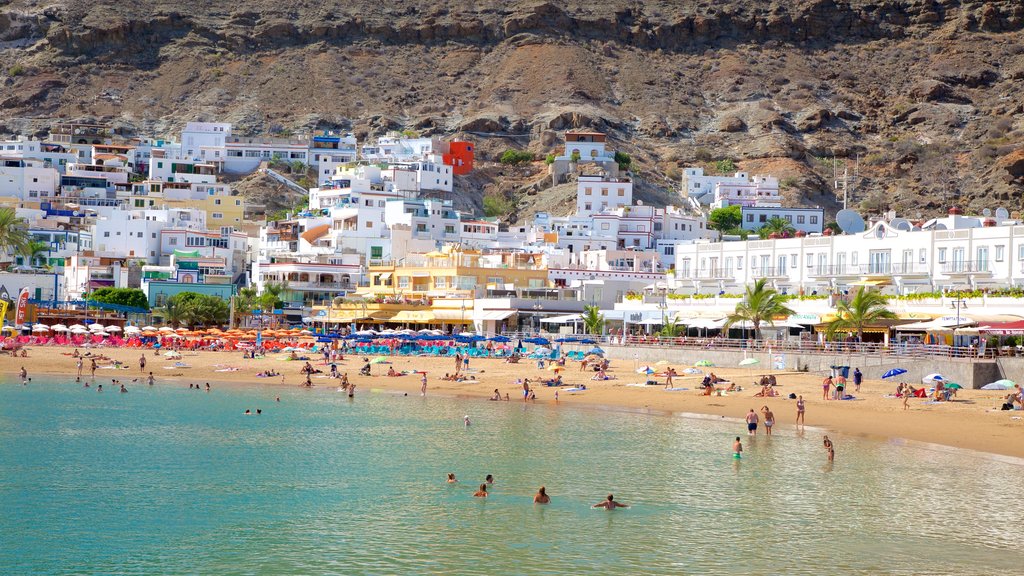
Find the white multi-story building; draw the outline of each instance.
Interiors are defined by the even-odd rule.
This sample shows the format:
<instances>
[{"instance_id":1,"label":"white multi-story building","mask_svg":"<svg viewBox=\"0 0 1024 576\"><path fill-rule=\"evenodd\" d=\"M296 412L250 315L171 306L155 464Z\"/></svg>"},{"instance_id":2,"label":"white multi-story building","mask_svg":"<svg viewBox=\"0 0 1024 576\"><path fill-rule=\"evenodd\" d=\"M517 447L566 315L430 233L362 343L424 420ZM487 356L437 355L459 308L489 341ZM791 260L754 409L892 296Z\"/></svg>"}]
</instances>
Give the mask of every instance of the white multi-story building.
<instances>
[{"instance_id":1,"label":"white multi-story building","mask_svg":"<svg viewBox=\"0 0 1024 576\"><path fill-rule=\"evenodd\" d=\"M92 228L93 248L97 256L113 258L122 257L142 259L151 264L157 264L161 253L161 231L170 228L181 228L199 231L206 231L205 211L193 209L137 210L114 209L97 218Z\"/></svg>"},{"instance_id":2,"label":"white multi-story building","mask_svg":"<svg viewBox=\"0 0 1024 576\"><path fill-rule=\"evenodd\" d=\"M213 163L221 165L226 159L226 144L231 135L231 123L201 122L188 122L182 132L181 137L181 157L200 160L205 163Z\"/></svg>"},{"instance_id":3,"label":"white multi-story building","mask_svg":"<svg viewBox=\"0 0 1024 576\"><path fill-rule=\"evenodd\" d=\"M426 159L430 155L440 154L445 152L444 144L437 138L408 138L393 134L379 138L376 142L367 144L361 147L361 159L370 162L409 162Z\"/></svg>"},{"instance_id":4,"label":"white multi-story building","mask_svg":"<svg viewBox=\"0 0 1024 576\"><path fill-rule=\"evenodd\" d=\"M230 136L225 140L226 156L224 164L224 171L231 173L247 173L256 170L262 162L269 162L275 159L285 163L298 162L309 164L310 142L306 137L287 138Z\"/></svg>"},{"instance_id":5,"label":"white multi-story building","mask_svg":"<svg viewBox=\"0 0 1024 576\"><path fill-rule=\"evenodd\" d=\"M584 217L632 205L633 185L629 179L610 178L602 175L582 175L578 177L577 190L577 216Z\"/></svg>"},{"instance_id":6,"label":"white multi-story building","mask_svg":"<svg viewBox=\"0 0 1024 576\"><path fill-rule=\"evenodd\" d=\"M77 154L72 152L64 145L48 143L37 140L20 137L14 140L0 141L0 157L15 157L30 158L43 161L45 167L53 168L64 175L67 164L78 162L79 158Z\"/></svg>"},{"instance_id":7,"label":"white multi-story building","mask_svg":"<svg viewBox=\"0 0 1024 576\"><path fill-rule=\"evenodd\" d=\"M53 197L58 189L61 177L57 170L48 166L44 161L34 158L15 156L5 156L0 153L0 196L13 197L23 201L45 201Z\"/></svg>"},{"instance_id":8,"label":"white multi-story building","mask_svg":"<svg viewBox=\"0 0 1024 576\"><path fill-rule=\"evenodd\" d=\"M683 169L681 193L684 197L695 198L700 204L717 208L732 205L770 205L781 202L778 181L775 177L755 175L752 179L747 172L737 172L732 176L706 176L702 168L688 167Z\"/></svg>"},{"instance_id":9,"label":"white multi-story building","mask_svg":"<svg viewBox=\"0 0 1024 576\"><path fill-rule=\"evenodd\" d=\"M795 238L725 242L702 242L676 247L676 276L679 282L699 292L737 291L758 278L767 278L779 289L791 293L822 294L866 285L882 287L892 292L905 293L956 287L1024 286L1024 227L1014 221L999 223L992 219L953 215L924 223L924 230L912 229L901 223L899 228L880 220L861 233L840 235L799 235Z\"/></svg>"},{"instance_id":10,"label":"white multi-story building","mask_svg":"<svg viewBox=\"0 0 1024 576\"><path fill-rule=\"evenodd\" d=\"M747 230L758 231L770 220L774 218L780 218L792 225L795 230L810 234L823 232L825 214L823 209L819 207L813 208L792 208L759 206L745 206L741 207L742 228Z\"/></svg>"}]
</instances>

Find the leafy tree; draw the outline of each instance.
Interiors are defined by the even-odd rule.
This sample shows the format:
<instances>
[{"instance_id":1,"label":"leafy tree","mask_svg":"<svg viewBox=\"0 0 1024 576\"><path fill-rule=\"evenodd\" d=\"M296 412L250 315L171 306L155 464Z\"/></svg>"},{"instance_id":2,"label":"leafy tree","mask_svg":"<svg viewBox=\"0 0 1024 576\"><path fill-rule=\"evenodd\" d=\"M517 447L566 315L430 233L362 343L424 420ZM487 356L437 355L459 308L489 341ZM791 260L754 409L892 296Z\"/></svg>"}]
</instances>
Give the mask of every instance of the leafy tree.
<instances>
[{"instance_id":1,"label":"leafy tree","mask_svg":"<svg viewBox=\"0 0 1024 576\"><path fill-rule=\"evenodd\" d=\"M662 337L675 338L686 328L678 322L678 319L674 314L671 319L667 319L666 315L663 312L662 319L662 327L659 333Z\"/></svg>"},{"instance_id":2,"label":"leafy tree","mask_svg":"<svg viewBox=\"0 0 1024 576\"><path fill-rule=\"evenodd\" d=\"M740 227L742 223L742 218L741 207L737 205L732 205L726 207L718 208L711 211L708 218L708 226L723 233L734 229Z\"/></svg>"},{"instance_id":3,"label":"leafy tree","mask_svg":"<svg viewBox=\"0 0 1024 576\"><path fill-rule=\"evenodd\" d=\"M617 151L614 154L614 161L617 163L620 170L627 171L631 168L631 155L621 152Z\"/></svg>"},{"instance_id":4,"label":"leafy tree","mask_svg":"<svg viewBox=\"0 0 1024 576\"><path fill-rule=\"evenodd\" d=\"M298 160L294 160L289 164L289 168L292 174L304 174L306 171L306 165L302 162Z\"/></svg>"},{"instance_id":5,"label":"leafy tree","mask_svg":"<svg viewBox=\"0 0 1024 576\"><path fill-rule=\"evenodd\" d=\"M491 193L484 197L483 202L484 214L489 217L498 217L505 216L511 213L515 210L515 203L501 193Z\"/></svg>"},{"instance_id":6,"label":"leafy tree","mask_svg":"<svg viewBox=\"0 0 1024 576\"><path fill-rule=\"evenodd\" d=\"M244 318L252 316L252 311L257 309L265 311L283 308L284 303L281 297L287 289L287 283L266 282L261 294L256 287L249 287L241 288L235 299L235 312L236 316Z\"/></svg>"},{"instance_id":7,"label":"leafy tree","mask_svg":"<svg viewBox=\"0 0 1024 576\"><path fill-rule=\"evenodd\" d=\"M129 306L146 310L150 309L148 298L142 290L134 288L100 288L88 294L87 299L92 301L118 305Z\"/></svg>"},{"instance_id":8,"label":"leafy tree","mask_svg":"<svg viewBox=\"0 0 1024 576\"><path fill-rule=\"evenodd\" d=\"M11 253L24 254L30 242L30 237L27 230L27 225L23 218L17 217L15 209L5 207L0 209L0 258L8 259Z\"/></svg>"},{"instance_id":9,"label":"leafy tree","mask_svg":"<svg viewBox=\"0 0 1024 576\"><path fill-rule=\"evenodd\" d=\"M591 334L601 334L605 324L605 317L601 314L598 306L594 305L588 305L584 307L582 318L586 333Z\"/></svg>"},{"instance_id":10,"label":"leafy tree","mask_svg":"<svg viewBox=\"0 0 1024 576\"><path fill-rule=\"evenodd\" d=\"M769 238L771 234L776 234L780 237L788 237L795 233L795 229L791 223L783 218L775 216L769 219L758 231L760 238L764 239Z\"/></svg>"},{"instance_id":11,"label":"leafy tree","mask_svg":"<svg viewBox=\"0 0 1024 576\"><path fill-rule=\"evenodd\" d=\"M545 164L549 165L554 163L556 156L554 153L550 153L546 155L545 160Z\"/></svg>"},{"instance_id":12,"label":"leafy tree","mask_svg":"<svg viewBox=\"0 0 1024 576\"><path fill-rule=\"evenodd\" d=\"M725 159L719 160L715 163L715 167L718 173L723 174L730 174L735 172L736 168L735 164L732 159Z\"/></svg>"},{"instance_id":13,"label":"leafy tree","mask_svg":"<svg viewBox=\"0 0 1024 576\"><path fill-rule=\"evenodd\" d=\"M499 161L504 164L512 164L512 165L525 163L533 161L534 157L533 153L526 151L522 151L511 149L507 149L501 156Z\"/></svg>"},{"instance_id":14,"label":"leafy tree","mask_svg":"<svg viewBox=\"0 0 1024 576\"><path fill-rule=\"evenodd\" d=\"M214 325L221 325L227 322L229 318L229 311L228 304L221 298L214 296L192 292L182 292L168 299L163 310L163 316L167 322L177 325L199 326Z\"/></svg>"},{"instance_id":15,"label":"leafy tree","mask_svg":"<svg viewBox=\"0 0 1024 576\"><path fill-rule=\"evenodd\" d=\"M860 286L852 300L839 302L836 307L837 318L828 325L826 333L829 339L842 332L855 332L859 340L863 341L864 328L884 319L894 319L898 316L887 308L887 298L879 292Z\"/></svg>"},{"instance_id":16,"label":"leafy tree","mask_svg":"<svg viewBox=\"0 0 1024 576\"><path fill-rule=\"evenodd\" d=\"M570 156L570 160L575 163L579 162L581 158L580 152L578 151L573 151Z\"/></svg>"},{"instance_id":17,"label":"leafy tree","mask_svg":"<svg viewBox=\"0 0 1024 576\"><path fill-rule=\"evenodd\" d=\"M791 315L795 312L785 304L785 297L767 285L767 279L761 278L756 281L754 285L746 288L743 300L737 304L734 313L727 317L724 328L728 329L735 324L749 321L754 326L755 339L761 339L761 324L765 322L772 324L775 317Z\"/></svg>"}]
</instances>

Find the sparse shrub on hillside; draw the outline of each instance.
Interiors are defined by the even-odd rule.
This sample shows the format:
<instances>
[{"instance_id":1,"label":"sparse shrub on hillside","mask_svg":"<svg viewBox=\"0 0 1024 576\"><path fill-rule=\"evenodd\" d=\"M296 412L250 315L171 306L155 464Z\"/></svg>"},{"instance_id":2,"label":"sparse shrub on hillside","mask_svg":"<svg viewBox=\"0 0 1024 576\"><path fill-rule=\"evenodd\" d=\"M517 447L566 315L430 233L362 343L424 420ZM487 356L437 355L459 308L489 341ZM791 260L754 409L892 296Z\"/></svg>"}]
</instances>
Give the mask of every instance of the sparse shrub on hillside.
<instances>
[{"instance_id":1,"label":"sparse shrub on hillside","mask_svg":"<svg viewBox=\"0 0 1024 576\"><path fill-rule=\"evenodd\" d=\"M504 164L508 164L512 165L525 163L533 161L534 157L533 153L526 151L520 151L512 149L508 149L500 156L500 162Z\"/></svg>"},{"instance_id":2,"label":"sparse shrub on hillside","mask_svg":"<svg viewBox=\"0 0 1024 576\"><path fill-rule=\"evenodd\" d=\"M497 217L506 216L515 210L515 206L514 202L502 194L498 193L492 193L485 196L483 200L483 206L485 215L489 217Z\"/></svg>"},{"instance_id":3,"label":"sparse shrub on hillside","mask_svg":"<svg viewBox=\"0 0 1024 576\"><path fill-rule=\"evenodd\" d=\"M715 166L716 170L719 174L730 174L735 172L736 168L735 164L732 159L726 158L715 162Z\"/></svg>"},{"instance_id":4,"label":"sparse shrub on hillside","mask_svg":"<svg viewBox=\"0 0 1024 576\"><path fill-rule=\"evenodd\" d=\"M551 153L550 153L546 155L545 160L545 164L549 165L554 163L556 156L555 154Z\"/></svg>"},{"instance_id":5,"label":"sparse shrub on hillside","mask_svg":"<svg viewBox=\"0 0 1024 576\"><path fill-rule=\"evenodd\" d=\"M712 153L706 148L702 147L698 147L694 152L695 158L696 161L705 163L710 162L713 158Z\"/></svg>"},{"instance_id":6,"label":"sparse shrub on hillside","mask_svg":"<svg viewBox=\"0 0 1024 576\"><path fill-rule=\"evenodd\" d=\"M622 152L616 151L614 154L614 161L617 163L620 170L626 171L630 170L631 166L631 159L630 155Z\"/></svg>"},{"instance_id":7,"label":"sparse shrub on hillside","mask_svg":"<svg viewBox=\"0 0 1024 576\"><path fill-rule=\"evenodd\" d=\"M573 162L578 162L581 158L581 154L577 151L573 151L569 159Z\"/></svg>"},{"instance_id":8,"label":"sparse shrub on hillside","mask_svg":"<svg viewBox=\"0 0 1024 576\"><path fill-rule=\"evenodd\" d=\"M793 177L783 178L780 182L780 188L784 189L788 189L794 187L797 183L797 179Z\"/></svg>"},{"instance_id":9,"label":"sparse shrub on hillside","mask_svg":"<svg viewBox=\"0 0 1024 576\"><path fill-rule=\"evenodd\" d=\"M24 74L26 69L20 64L16 64L10 68L8 72L10 77L16 77Z\"/></svg>"}]
</instances>

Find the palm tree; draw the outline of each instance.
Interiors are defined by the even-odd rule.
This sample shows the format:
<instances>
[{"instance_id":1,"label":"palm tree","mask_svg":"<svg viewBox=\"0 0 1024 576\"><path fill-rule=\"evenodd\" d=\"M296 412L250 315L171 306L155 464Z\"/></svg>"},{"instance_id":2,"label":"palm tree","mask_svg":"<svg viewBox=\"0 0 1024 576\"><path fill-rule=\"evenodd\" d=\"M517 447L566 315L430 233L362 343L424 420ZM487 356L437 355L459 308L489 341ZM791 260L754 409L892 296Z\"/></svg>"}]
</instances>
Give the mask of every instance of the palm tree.
<instances>
[{"instance_id":1,"label":"palm tree","mask_svg":"<svg viewBox=\"0 0 1024 576\"><path fill-rule=\"evenodd\" d=\"M677 337L684 328L678 321L677 315L673 315L671 319L667 319L666 315L663 312L662 321L662 327L659 334L664 337L671 338Z\"/></svg>"},{"instance_id":2,"label":"palm tree","mask_svg":"<svg viewBox=\"0 0 1024 576\"><path fill-rule=\"evenodd\" d=\"M28 265L35 267L39 257L46 254L50 251L50 247L48 243L34 240L28 242L24 248L22 255L26 257Z\"/></svg>"},{"instance_id":3,"label":"palm tree","mask_svg":"<svg viewBox=\"0 0 1024 576\"><path fill-rule=\"evenodd\" d=\"M746 288L743 300L736 305L735 312L727 317L724 329L728 330L733 324L748 321L752 323L756 339L761 340L761 323L766 322L773 325L773 319L778 316L788 316L794 314L793 310L786 306L783 296L774 289L767 286L767 279L761 277L753 285Z\"/></svg>"},{"instance_id":4,"label":"palm tree","mask_svg":"<svg viewBox=\"0 0 1024 576\"><path fill-rule=\"evenodd\" d=\"M27 229L26 222L21 218L17 216L15 210L11 208L0 208L0 257L5 259L12 253L24 254L30 239Z\"/></svg>"},{"instance_id":5,"label":"palm tree","mask_svg":"<svg viewBox=\"0 0 1024 576\"><path fill-rule=\"evenodd\" d=\"M605 322L605 317L600 312L598 306L594 305L588 305L584 307L582 318L586 333L598 335L602 333Z\"/></svg>"},{"instance_id":6,"label":"palm tree","mask_svg":"<svg viewBox=\"0 0 1024 576\"><path fill-rule=\"evenodd\" d=\"M772 234L776 234L780 237L787 237L795 233L795 229L791 223L785 219L777 216L769 219L758 231L760 238L764 239L769 238Z\"/></svg>"},{"instance_id":7,"label":"palm tree","mask_svg":"<svg viewBox=\"0 0 1024 576\"><path fill-rule=\"evenodd\" d=\"M859 341L863 341L864 328L884 319L894 319L898 316L887 308L887 298L879 292L871 290L861 286L851 301L840 301L836 308L837 317L828 325L827 334L830 339L839 332L856 332Z\"/></svg>"}]
</instances>

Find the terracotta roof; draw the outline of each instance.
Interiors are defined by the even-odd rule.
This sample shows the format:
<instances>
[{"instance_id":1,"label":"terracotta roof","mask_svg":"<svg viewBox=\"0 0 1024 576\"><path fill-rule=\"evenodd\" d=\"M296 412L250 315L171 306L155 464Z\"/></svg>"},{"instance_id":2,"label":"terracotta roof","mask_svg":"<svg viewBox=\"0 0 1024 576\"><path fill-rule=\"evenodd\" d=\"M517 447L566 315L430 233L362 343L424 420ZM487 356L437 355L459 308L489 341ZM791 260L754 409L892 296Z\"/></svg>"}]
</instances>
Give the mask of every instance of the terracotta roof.
<instances>
[{"instance_id":1,"label":"terracotta roof","mask_svg":"<svg viewBox=\"0 0 1024 576\"><path fill-rule=\"evenodd\" d=\"M330 225L324 224L322 225L316 226L302 233L301 238L307 242L312 243L326 235L330 229Z\"/></svg>"}]
</instances>

